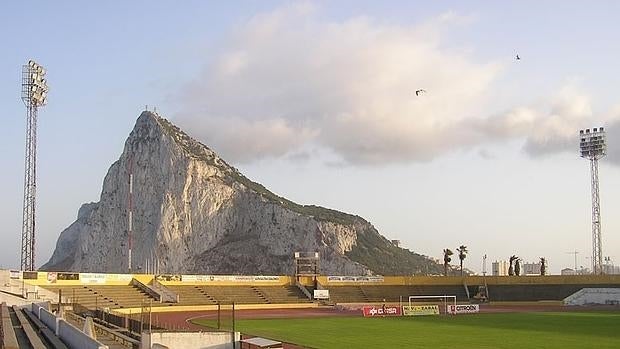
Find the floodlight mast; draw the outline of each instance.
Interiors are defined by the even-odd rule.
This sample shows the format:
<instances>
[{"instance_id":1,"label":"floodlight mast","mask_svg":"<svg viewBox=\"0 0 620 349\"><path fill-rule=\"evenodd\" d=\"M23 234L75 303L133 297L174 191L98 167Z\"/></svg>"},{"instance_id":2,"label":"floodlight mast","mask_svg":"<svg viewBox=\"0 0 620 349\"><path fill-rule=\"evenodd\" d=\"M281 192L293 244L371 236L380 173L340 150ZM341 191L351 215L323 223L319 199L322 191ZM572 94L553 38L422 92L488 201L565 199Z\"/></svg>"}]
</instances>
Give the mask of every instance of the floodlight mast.
<instances>
[{"instance_id":1,"label":"floodlight mast","mask_svg":"<svg viewBox=\"0 0 620 349\"><path fill-rule=\"evenodd\" d=\"M590 160L591 180L592 212L592 269L594 274L603 274L602 251L601 226L599 190L598 165L598 160L606 155L606 135L603 127L598 128L579 130L580 142L580 151L581 157Z\"/></svg>"},{"instance_id":2,"label":"floodlight mast","mask_svg":"<svg viewBox=\"0 0 620 349\"><path fill-rule=\"evenodd\" d=\"M33 60L29 60L28 63L22 66L22 81L21 98L25 105L27 110L26 123L26 140L25 163L24 188L23 215L21 257L21 271L31 271L35 270L35 228L36 218L35 214L36 204L36 152L37 116L38 108L44 106L47 102L47 97L48 87L45 78L46 72L44 68Z\"/></svg>"}]
</instances>

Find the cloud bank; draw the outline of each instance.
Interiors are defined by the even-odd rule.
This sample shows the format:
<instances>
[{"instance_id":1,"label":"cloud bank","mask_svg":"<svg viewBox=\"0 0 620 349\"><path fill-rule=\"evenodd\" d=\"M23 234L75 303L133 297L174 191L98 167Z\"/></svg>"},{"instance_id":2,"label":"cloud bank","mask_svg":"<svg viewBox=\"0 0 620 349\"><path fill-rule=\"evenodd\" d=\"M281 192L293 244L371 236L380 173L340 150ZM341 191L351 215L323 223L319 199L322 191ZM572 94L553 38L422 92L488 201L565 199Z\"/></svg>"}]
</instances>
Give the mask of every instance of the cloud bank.
<instances>
[{"instance_id":1,"label":"cloud bank","mask_svg":"<svg viewBox=\"0 0 620 349\"><path fill-rule=\"evenodd\" d=\"M483 111L495 82L502 72L503 66L497 62L478 62L464 49L445 48L445 31L463 24L465 18L449 13L412 26L386 25L364 16L341 21L324 21L312 5L296 4L258 15L245 22L218 47L206 68L184 91L183 110L175 118L178 123L233 162L246 162L266 157L278 157L292 154L309 145L325 148L340 157L343 163L368 165L430 160L447 152L514 139L524 139L524 150L533 157L576 148L576 129L595 126L589 98L572 85L564 87L546 103L509 108L505 112L489 116ZM427 90L420 97L415 94L417 89ZM612 123L607 130L620 129Z\"/></svg>"}]
</instances>

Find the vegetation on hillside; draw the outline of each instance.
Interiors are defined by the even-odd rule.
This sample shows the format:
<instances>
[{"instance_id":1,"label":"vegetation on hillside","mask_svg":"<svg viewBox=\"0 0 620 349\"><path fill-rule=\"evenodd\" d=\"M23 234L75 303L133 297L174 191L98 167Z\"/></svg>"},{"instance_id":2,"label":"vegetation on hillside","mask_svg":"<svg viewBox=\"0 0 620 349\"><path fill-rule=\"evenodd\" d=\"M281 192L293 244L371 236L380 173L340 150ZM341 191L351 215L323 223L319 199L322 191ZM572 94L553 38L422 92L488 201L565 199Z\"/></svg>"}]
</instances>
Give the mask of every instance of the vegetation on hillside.
<instances>
[{"instance_id":1,"label":"vegetation on hillside","mask_svg":"<svg viewBox=\"0 0 620 349\"><path fill-rule=\"evenodd\" d=\"M441 266L431 260L427 257L396 246L382 236L372 228L369 228L362 233L358 233L357 244L352 250L346 253L349 258L368 267L375 273L381 275L416 275L441 274Z\"/></svg>"}]
</instances>

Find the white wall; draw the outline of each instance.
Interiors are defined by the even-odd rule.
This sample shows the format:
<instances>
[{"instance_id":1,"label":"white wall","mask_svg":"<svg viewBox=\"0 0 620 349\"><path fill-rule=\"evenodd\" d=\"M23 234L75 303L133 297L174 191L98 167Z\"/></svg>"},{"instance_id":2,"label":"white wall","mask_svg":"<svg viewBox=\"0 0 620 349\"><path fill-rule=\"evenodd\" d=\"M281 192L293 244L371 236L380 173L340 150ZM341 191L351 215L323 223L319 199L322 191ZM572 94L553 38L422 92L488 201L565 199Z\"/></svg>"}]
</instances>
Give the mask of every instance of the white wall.
<instances>
[{"instance_id":1,"label":"white wall","mask_svg":"<svg viewBox=\"0 0 620 349\"><path fill-rule=\"evenodd\" d=\"M170 349L233 349L233 341L240 341L240 333L236 331L234 335L229 332L152 332L154 333L142 332L141 349L149 349L156 348L156 345L162 345Z\"/></svg>"}]
</instances>

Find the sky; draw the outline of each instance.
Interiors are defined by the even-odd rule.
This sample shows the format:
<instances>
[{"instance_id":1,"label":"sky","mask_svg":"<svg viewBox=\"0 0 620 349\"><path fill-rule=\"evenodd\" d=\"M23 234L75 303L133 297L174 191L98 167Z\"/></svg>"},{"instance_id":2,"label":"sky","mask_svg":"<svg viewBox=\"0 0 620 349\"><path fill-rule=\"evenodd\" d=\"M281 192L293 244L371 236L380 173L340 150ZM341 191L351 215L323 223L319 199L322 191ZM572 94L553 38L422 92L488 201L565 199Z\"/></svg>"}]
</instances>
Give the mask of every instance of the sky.
<instances>
[{"instance_id":1,"label":"sky","mask_svg":"<svg viewBox=\"0 0 620 349\"><path fill-rule=\"evenodd\" d=\"M620 102L617 98L619 50L615 44L620 28L616 18L620 4L614 1L498 1L342 1L234 1L226 2L110 1L88 4L75 1L25 1L0 3L0 142L2 170L0 174L0 268L19 268L25 145L25 108L20 99L21 65L33 58L47 69L48 105L39 111L38 139L36 265L47 262L60 232L74 221L81 204L98 200L106 170L120 156L124 142L143 108L153 108L222 156L248 176L278 194L302 204L315 204L363 216L388 238L401 240L403 247L439 259L444 248L469 247L464 266L481 273L485 254L489 272L492 262L517 255L528 263L547 258L551 274L575 265L573 251L577 251L577 266L590 266L592 251L590 177L588 162L578 156L578 129L606 126L609 147L607 156L599 162L603 255L620 265L620 217L613 214L620 205Z\"/></svg>"}]
</instances>

